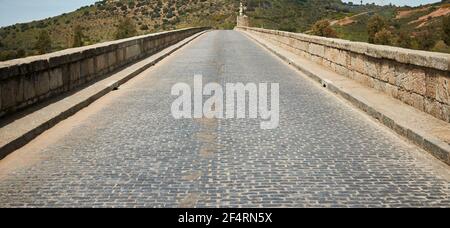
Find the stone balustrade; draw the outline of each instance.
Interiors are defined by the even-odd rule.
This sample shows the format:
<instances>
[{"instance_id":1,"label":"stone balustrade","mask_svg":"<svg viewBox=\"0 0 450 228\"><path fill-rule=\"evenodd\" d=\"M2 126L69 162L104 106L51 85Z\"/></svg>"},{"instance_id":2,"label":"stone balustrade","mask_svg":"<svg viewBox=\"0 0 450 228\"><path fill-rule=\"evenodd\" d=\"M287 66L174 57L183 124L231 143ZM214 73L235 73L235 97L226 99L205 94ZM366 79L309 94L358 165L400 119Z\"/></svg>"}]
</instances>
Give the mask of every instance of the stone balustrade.
<instances>
[{"instance_id":1,"label":"stone balustrade","mask_svg":"<svg viewBox=\"0 0 450 228\"><path fill-rule=\"evenodd\" d=\"M48 54L3 62L0 62L0 117L40 102L54 96L73 90L78 87L91 81L104 77L113 72L127 65L149 56L194 34L207 29L208 28L189 28L146 35L126 39L108 42L77 48L68 49Z\"/></svg>"},{"instance_id":2,"label":"stone balustrade","mask_svg":"<svg viewBox=\"0 0 450 228\"><path fill-rule=\"evenodd\" d=\"M350 78L400 100L405 103L445 121L450 122L450 55L448 54L422 51L350 41L280 31L249 27L239 26L237 30L242 30L264 39L290 52L319 64L339 74Z\"/></svg>"}]
</instances>

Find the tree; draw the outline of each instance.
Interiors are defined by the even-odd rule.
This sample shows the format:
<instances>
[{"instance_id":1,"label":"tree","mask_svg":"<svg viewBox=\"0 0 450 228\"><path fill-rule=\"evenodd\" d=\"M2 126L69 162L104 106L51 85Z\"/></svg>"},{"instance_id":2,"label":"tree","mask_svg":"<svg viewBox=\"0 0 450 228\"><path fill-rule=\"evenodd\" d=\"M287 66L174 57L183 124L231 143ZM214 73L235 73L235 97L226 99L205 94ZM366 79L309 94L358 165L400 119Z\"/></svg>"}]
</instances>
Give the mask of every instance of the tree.
<instances>
[{"instance_id":1,"label":"tree","mask_svg":"<svg viewBox=\"0 0 450 228\"><path fill-rule=\"evenodd\" d=\"M73 42L72 47L79 47L83 46L84 42L83 41L85 37L83 33L83 28L79 25L78 25L74 28L73 33Z\"/></svg>"},{"instance_id":2,"label":"tree","mask_svg":"<svg viewBox=\"0 0 450 228\"><path fill-rule=\"evenodd\" d=\"M412 46L412 40L410 35L406 32L403 31L398 34L398 36L394 39L396 39L395 42L396 46L399 46L405 48L411 48Z\"/></svg>"},{"instance_id":3,"label":"tree","mask_svg":"<svg viewBox=\"0 0 450 228\"><path fill-rule=\"evenodd\" d=\"M146 31L150 29L149 28L148 25L144 24L140 26L140 30Z\"/></svg>"},{"instance_id":4,"label":"tree","mask_svg":"<svg viewBox=\"0 0 450 228\"><path fill-rule=\"evenodd\" d=\"M430 50L437 52L444 52L449 49L449 48L443 40L438 40L440 41L437 41L433 48Z\"/></svg>"},{"instance_id":5,"label":"tree","mask_svg":"<svg viewBox=\"0 0 450 228\"><path fill-rule=\"evenodd\" d=\"M312 26L312 34L314 35L326 37L330 37L334 38L337 37L337 33L336 32L331 26L329 21L327 20L321 20L317 22Z\"/></svg>"},{"instance_id":6,"label":"tree","mask_svg":"<svg viewBox=\"0 0 450 228\"><path fill-rule=\"evenodd\" d=\"M17 52L13 50L6 50L4 51L0 51L0 61L5 61L17 58Z\"/></svg>"},{"instance_id":7,"label":"tree","mask_svg":"<svg viewBox=\"0 0 450 228\"><path fill-rule=\"evenodd\" d=\"M297 30L295 26L289 23L283 23L279 25L278 30L289 32L296 32Z\"/></svg>"},{"instance_id":8,"label":"tree","mask_svg":"<svg viewBox=\"0 0 450 228\"><path fill-rule=\"evenodd\" d=\"M21 48L17 50L17 54L16 57L18 58L22 58L26 56L26 51L23 49Z\"/></svg>"},{"instance_id":9,"label":"tree","mask_svg":"<svg viewBox=\"0 0 450 228\"><path fill-rule=\"evenodd\" d=\"M376 34L384 29L387 29L388 26L387 23L384 18L378 15L374 15L374 16L370 18L367 25L367 29L369 37L368 39L369 43L375 43L375 36Z\"/></svg>"},{"instance_id":10,"label":"tree","mask_svg":"<svg viewBox=\"0 0 450 228\"><path fill-rule=\"evenodd\" d=\"M443 18L442 27L443 25L443 36L442 38L446 44L450 46L450 16L447 16Z\"/></svg>"},{"instance_id":11,"label":"tree","mask_svg":"<svg viewBox=\"0 0 450 228\"><path fill-rule=\"evenodd\" d=\"M46 30L42 30L39 35L37 41L35 45L35 49L37 50L39 54L43 54L48 53L51 49L52 42L49 34Z\"/></svg>"},{"instance_id":12,"label":"tree","mask_svg":"<svg viewBox=\"0 0 450 228\"><path fill-rule=\"evenodd\" d=\"M377 44L386 45L390 45L392 44L393 36L392 32L385 28L382 29L382 30L376 33L374 38L373 43Z\"/></svg>"},{"instance_id":13,"label":"tree","mask_svg":"<svg viewBox=\"0 0 450 228\"><path fill-rule=\"evenodd\" d=\"M121 21L120 22L117 28L116 35L116 39L121 39L130 37L135 36L137 35L137 31L136 26L133 21L129 18L127 18Z\"/></svg>"},{"instance_id":14,"label":"tree","mask_svg":"<svg viewBox=\"0 0 450 228\"><path fill-rule=\"evenodd\" d=\"M435 43L436 43L434 38L433 33L430 28L427 28L416 35L416 38L419 48L423 50L429 50L434 47Z\"/></svg>"}]
</instances>

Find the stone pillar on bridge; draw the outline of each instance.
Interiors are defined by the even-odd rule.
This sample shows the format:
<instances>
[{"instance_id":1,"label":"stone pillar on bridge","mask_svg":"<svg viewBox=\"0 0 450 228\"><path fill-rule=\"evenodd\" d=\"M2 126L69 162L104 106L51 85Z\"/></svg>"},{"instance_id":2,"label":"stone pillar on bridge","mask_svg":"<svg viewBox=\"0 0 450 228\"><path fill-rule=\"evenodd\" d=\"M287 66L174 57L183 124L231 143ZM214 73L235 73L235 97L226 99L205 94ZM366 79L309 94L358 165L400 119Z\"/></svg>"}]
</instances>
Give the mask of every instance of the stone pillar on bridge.
<instances>
[{"instance_id":1,"label":"stone pillar on bridge","mask_svg":"<svg viewBox=\"0 0 450 228\"><path fill-rule=\"evenodd\" d=\"M249 20L247 16L246 16L244 12L246 9L246 8L241 1L240 3L239 14L237 18L237 24L238 28L240 26L249 27Z\"/></svg>"}]
</instances>

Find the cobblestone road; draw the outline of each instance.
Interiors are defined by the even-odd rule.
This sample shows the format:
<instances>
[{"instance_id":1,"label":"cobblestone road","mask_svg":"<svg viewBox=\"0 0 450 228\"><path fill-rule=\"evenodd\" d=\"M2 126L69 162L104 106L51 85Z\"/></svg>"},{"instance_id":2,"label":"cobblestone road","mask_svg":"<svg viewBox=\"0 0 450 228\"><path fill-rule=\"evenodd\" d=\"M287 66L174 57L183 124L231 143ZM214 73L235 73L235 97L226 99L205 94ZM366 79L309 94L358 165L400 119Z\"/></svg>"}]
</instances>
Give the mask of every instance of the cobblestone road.
<instances>
[{"instance_id":1,"label":"cobblestone road","mask_svg":"<svg viewBox=\"0 0 450 228\"><path fill-rule=\"evenodd\" d=\"M14 154L0 163L0 206L87 207L281 207L367 207L450 206L449 169L414 146L406 143L383 127L304 77L237 31L213 31L202 36L121 88L87 108L94 110L64 134L53 129L46 133L52 140L40 137L26 154L21 156ZM169 111L174 98L170 93L172 85L179 82L193 83L193 74L202 74L205 81L223 83L230 82L280 82L280 127L274 130L259 130L260 119L184 120L174 120Z\"/></svg>"}]
</instances>

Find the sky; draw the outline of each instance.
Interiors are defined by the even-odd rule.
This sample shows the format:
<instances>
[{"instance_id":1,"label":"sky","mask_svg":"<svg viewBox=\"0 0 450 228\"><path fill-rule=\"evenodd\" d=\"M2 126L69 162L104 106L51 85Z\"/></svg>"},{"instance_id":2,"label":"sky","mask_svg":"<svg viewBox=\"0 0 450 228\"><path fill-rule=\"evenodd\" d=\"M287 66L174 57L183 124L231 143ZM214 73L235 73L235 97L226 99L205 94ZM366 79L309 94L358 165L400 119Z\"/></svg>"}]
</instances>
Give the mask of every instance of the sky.
<instances>
[{"instance_id":1,"label":"sky","mask_svg":"<svg viewBox=\"0 0 450 228\"><path fill-rule=\"evenodd\" d=\"M11 25L16 23L29 22L31 21L59 15L63 13L74 11L82 6L91 5L99 0L0 0L0 27Z\"/></svg>"},{"instance_id":2,"label":"sky","mask_svg":"<svg viewBox=\"0 0 450 228\"><path fill-rule=\"evenodd\" d=\"M99 0L0 0L0 27L11 25L17 23L29 22L31 21L59 15L63 13L70 12L77 9L82 6L89 5ZM397 5L418 5L428 3L437 2L440 0L363 0L365 3L370 2L374 2L378 4L384 3L386 4L393 3ZM360 0L343 0L346 1L360 2Z\"/></svg>"},{"instance_id":3,"label":"sky","mask_svg":"<svg viewBox=\"0 0 450 228\"><path fill-rule=\"evenodd\" d=\"M392 3L393 4L400 6L406 6L404 5L413 6L419 6L417 5L432 3L438 2L441 0L363 0L363 3L375 3L379 5L384 4L384 5ZM345 2L350 2L357 3L359 4L361 0L342 0Z\"/></svg>"}]
</instances>

